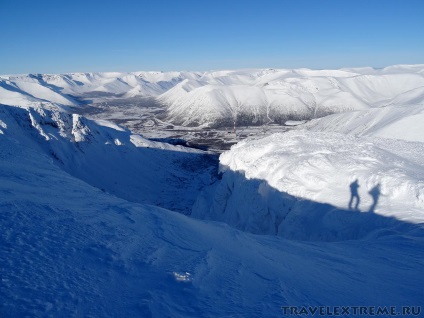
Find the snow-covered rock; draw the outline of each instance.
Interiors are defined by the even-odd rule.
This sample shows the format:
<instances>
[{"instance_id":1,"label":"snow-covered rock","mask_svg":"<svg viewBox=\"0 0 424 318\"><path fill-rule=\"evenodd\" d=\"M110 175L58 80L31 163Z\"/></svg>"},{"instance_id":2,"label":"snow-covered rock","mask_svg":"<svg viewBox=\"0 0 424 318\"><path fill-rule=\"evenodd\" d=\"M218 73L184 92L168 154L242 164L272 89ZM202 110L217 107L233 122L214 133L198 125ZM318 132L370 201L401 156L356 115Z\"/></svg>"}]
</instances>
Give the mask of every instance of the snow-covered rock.
<instances>
[{"instance_id":1,"label":"snow-covered rock","mask_svg":"<svg viewBox=\"0 0 424 318\"><path fill-rule=\"evenodd\" d=\"M141 202L160 205L184 213L189 213L197 192L190 189L196 189L204 184L209 184L213 167L208 166L210 156L201 151L183 147L151 141L107 121L93 121L79 115L66 113L55 109L51 110L38 107L26 107L22 108L0 105L0 130L3 135L10 137L32 148L38 149L48 155L59 166L67 172L102 190L134 202Z\"/></svg>"}]
</instances>

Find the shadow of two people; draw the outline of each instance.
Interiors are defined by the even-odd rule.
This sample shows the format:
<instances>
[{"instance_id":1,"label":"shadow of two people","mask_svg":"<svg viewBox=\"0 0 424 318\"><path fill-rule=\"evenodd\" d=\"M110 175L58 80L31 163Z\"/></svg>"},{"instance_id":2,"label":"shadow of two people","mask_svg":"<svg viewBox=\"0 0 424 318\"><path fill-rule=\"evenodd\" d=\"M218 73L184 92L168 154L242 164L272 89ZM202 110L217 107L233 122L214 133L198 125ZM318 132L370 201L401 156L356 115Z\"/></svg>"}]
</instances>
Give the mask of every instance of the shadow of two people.
<instances>
[{"instance_id":1,"label":"shadow of two people","mask_svg":"<svg viewBox=\"0 0 424 318\"><path fill-rule=\"evenodd\" d=\"M360 186L357 178L356 180L352 182L349 186L350 188L351 196L348 204L348 208L351 210L353 209L352 206L353 202L356 201L355 203L354 210L355 210L359 211L360 197L358 191L358 190ZM369 212L375 212L375 209L378 203L380 195L381 195L381 186L379 183L371 189L368 193L369 193L373 200L373 201L368 211Z\"/></svg>"}]
</instances>

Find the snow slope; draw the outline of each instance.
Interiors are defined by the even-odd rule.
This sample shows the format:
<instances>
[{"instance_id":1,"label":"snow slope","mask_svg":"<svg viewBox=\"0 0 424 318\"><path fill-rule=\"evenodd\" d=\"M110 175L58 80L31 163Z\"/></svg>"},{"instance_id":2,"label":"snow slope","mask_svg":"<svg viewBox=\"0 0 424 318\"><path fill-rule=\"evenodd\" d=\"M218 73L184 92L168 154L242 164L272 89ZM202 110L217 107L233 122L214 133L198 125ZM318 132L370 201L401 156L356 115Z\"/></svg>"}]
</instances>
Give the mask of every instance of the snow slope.
<instances>
[{"instance_id":1,"label":"snow slope","mask_svg":"<svg viewBox=\"0 0 424 318\"><path fill-rule=\"evenodd\" d=\"M41 88L39 93L37 92L37 96L42 98L38 98L23 90L18 87L18 85L7 80L0 80L0 104L19 106L32 106L34 107L43 105L44 108L51 104L51 107L58 108L58 106L53 106L48 100L49 98L54 99L60 99L61 96L56 96L54 92L48 92L46 95L46 89L40 85L36 88ZM29 84L34 88L37 84L33 85ZM67 99L65 103L68 103Z\"/></svg>"},{"instance_id":2,"label":"snow slope","mask_svg":"<svg viewBox=\"0 0 424 318\"><path fill-rule=\"evenodd\" d=\"M288 119L294 119L317 118L328 114L356 110L362 110L389 105L396 106L423 104L424 88L424 69L422 65L410 66L406 65L389 67L381 70L369 69L333 70L310 70L306 69L290 70L277 70L273 69L259 70L205 72L199 79L182 81L160 96L159 100L169 107L169 117L171 121L184 125L206 125L213 126L228 125L235 120L241 125L252 124L262 124L270 122L283 123Z\"/></svg>"},{"instance_id":3,"label":"snow slope","mask_svg":"<svg viewBox=\"0 0 424 318\"><path fill-rule=\"evenodd\" d=\"M213 160L210 155L203 152L183 147L149 141L109 122L103 121L94 122L76 114L70 114L55 110L49 110L41 108L20 108L0 105L0 133L8 136L12 136L19 141L41 151L51 157L57 165L72 175L77 177L98 188L125 199L135 202L141 202L164 206L188 214L196 196L196 190L205 184L209 184ZM195 177L195 182L191 181Z\"/></svg>"},{"instance_id":4,"label":"snow slope","mask_svg":"<svg viewBox=\"0 0 424 318\"><path fill-rule=\"evenodd\" d=\"M351 134L359 136L368 136L424 142L424 109L424 105L396 107L391 106L364 111L350 112L339 114L335 114L317 119L311 121L303 127L311 131L318 131L337 132L347 134Z\"/></svg>"},{"instance_id":5,"label":"snow slope","mask_svg":"<svg viewBox=\"0 0 424 318\"><path fill-rule=\"evenodd\" d=\"M196 220L183 215L153 206L129 202L92 186L70 174L47 153L39 138L50 139L46 142L67 144L72 136L83 151L89 152L88 147L98 148L97 141L102 139L109 129L95 128L95 124L82 118L71 116L73 124L63 126L67 136L62 139L54 131L62 131L50 119L57 115L46 111L45 122L40 125L41 110L9 109L1 107L0 160L0 316L5 317L65 317L70 316L89 317L283 317L281 306L339 306L344 305L385 306L422 305L424 277L422 273L424 244L422 228L391 218L391 229L360 240L330 242L312 242L290 241L277 236L260 236L242 232L221 223ZM104 146L130 152L130 148L113 144ZM147 160L140 156L140 165L149 164ZM151 184L152 180L144 179L140 183ZM31 116L40 124L37 129ZM125 165L124 156L118 164ZM409 177L405 175L403 180L408 183ZM159 152L154 160L161 160ZM387 217L380 216L382 224ZM59 114L66 124L65 115ZM417 158L417 168L421 159Z\"/></svg>"},{"instance_id":6,"label":"snow slope","mask_svg":"<svg viewBox=\"0 0 424 318\"><path fill-rule=\"evenodd\" d=\"M192 215L199 218L223 221L239 229L260 234L275 234L288 238L331 241L363 238L382 229L392 228L390 217L410 223L419 224L424 223L424 143L386 139L364 138L336 133L323 133L303 131L293 131L286 133L272 135L263 139L242 141L220 156L222 179L211 186L199 197L193 209ZM360 211L349 210L350 190L349 186L355 179L359 179ZM369 192L380 184L380 194L375 208L371 208L374 201Z\"/></svg>"}]
</instances>

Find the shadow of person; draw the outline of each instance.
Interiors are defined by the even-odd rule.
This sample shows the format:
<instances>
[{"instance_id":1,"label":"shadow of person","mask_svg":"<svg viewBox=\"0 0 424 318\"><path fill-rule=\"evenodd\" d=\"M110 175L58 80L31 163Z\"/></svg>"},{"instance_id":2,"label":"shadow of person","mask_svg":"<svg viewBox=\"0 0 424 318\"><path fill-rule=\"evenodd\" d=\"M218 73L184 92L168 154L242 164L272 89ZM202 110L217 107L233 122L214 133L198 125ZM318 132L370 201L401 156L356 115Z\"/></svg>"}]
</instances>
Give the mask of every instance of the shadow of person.
<instances>
[{"instance_id":1,"label":"shadow of person","mask_svg":"<svg viewBox=\"0 0 424 318\"><path fill-rule=\"evenodd\" d=\"M375 186L368 192L371 196L373 200L373 202L371 206L370 207L369 212L374 212L376 207L378 203L379 198L381 194L380 184L378 184Z\"/></svg>"},{"instance_id":2,"label":"shadow of person","mask_svg":"<svg viewBox=\"0 0 424 318\"><path fill-rule=\"evenodd\" d=\"M357 210L358 210L360 199L358 192L358 188L360 187L358 181L358 179L355 180L355 181L350 184L350 188L351 194L350 200L348 206L351 211L352 209L352 205L354 200L356 199L356 201L354 209Z\"/></svg>"}]
</instances>

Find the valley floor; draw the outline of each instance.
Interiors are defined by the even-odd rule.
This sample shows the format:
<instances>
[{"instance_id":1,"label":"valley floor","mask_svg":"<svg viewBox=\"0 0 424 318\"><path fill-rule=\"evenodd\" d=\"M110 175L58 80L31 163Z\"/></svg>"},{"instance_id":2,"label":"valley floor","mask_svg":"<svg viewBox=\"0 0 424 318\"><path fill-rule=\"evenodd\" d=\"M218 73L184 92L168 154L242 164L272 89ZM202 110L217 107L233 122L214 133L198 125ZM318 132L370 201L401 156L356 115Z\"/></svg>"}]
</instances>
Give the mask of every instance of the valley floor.
<instances>
[{"instance_id":1,"label":"valley floor","mask_svg":"<svg viewBox=\"0 0 424 318\"><path fill-rule=\"evenodd\" d=\"M143 97L135 97L126 99L109 97L91 97L82 100L83 106L72 108L71 111L94 120L107 120L123 126L127 128L136 134L140 134L146 138L157 141L180 145L220 153L231 148L231 146L244 139L250 137L259 138L270 135L274 133L287 131L294 128L296 124L286 126L274 124L267 125L237 126L236 131L230 127L215 128L207 127L186 127L176 125L166 120L166 107L158 102L155 98Z\"/></svg>"}]
</instances>

